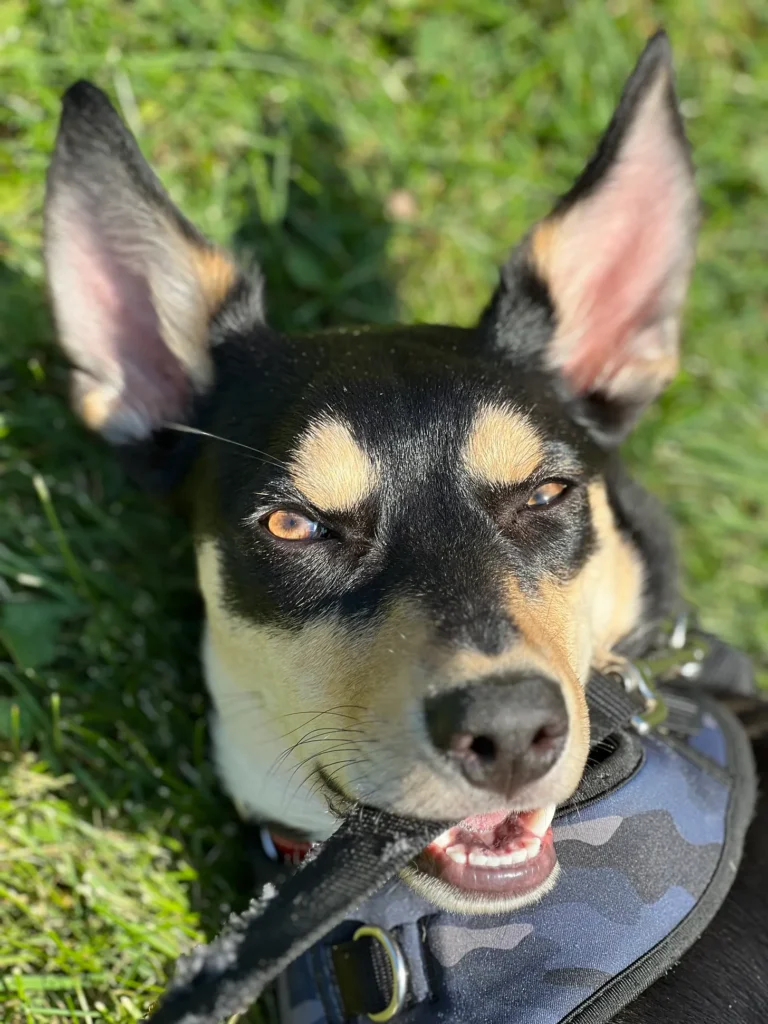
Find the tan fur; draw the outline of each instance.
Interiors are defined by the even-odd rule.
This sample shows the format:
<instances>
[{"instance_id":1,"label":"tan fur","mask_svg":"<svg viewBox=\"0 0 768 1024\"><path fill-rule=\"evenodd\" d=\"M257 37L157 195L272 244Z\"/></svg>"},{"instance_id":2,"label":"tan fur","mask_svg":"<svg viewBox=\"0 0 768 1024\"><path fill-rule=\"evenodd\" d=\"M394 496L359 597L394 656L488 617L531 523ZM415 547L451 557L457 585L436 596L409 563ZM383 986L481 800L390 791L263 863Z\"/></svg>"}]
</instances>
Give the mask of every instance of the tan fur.
<instances>
[{"instance_id":1,"label":"tan fur","mask_svg":"<svg viewBox=\"0 0 768 1024\"><path fill-rule=\"evenodd\" d=\"M355 439L349 427L339 420L326 416L316 421L304 436L289 463L289 471L294 484L313 505L324 510L347 510L353 508L371 494L378 481L377 466Z\"/></svg>"},{"instance_id":2,"label":"tan fur","mask_svg":"<svg viewBox=\"0 0 768 1024\"><path fill-rule=\"evenodd\" d=\"M109 420L113 413L115 402L115 396L114 389L104 386L98 386L94 384L93 388L77 397L77 410L86 425L91 429L97 431L102 430Z\"/></svg>"},{"instance_id":3,"label":"tan fur","mask_svg":"<svg viewBox=\"0 0 768 1024\"><path fill-rule=\"evenodd\" d=\"M227 254L206 244L191 242L177 235L176 246L184 252L180 257L188 268L187 292L184 313L170 309L165 315L159 310L161 325L165 342L184 367L196 390L203 391L211 384L213 370L209 347L210 320L220 308L236 280L237 275L236 266ZM161 286L163 291L168 289L173 306L179 302L181 295L176 295L172 283Z\"/></svg>"},{"instance_id":4,"label":"tan fur","mask_svg":"<svg viewBox=\"0 0 768 1024\"><path fill-rule=\"evenodd\" d=\"M575 788L581 775L589 744L589 722L584 691L590 668L605 661L615 644L630 631L640 617L643 582L642 565L636 552L618 531L604 485L600 480L589 487L590 504L597 548L576 577L564 583L554 578L540 581L535 596L524 594L513 579L508 586L511 614L530 652L543 663L542 670L560 680L571 724L567 746L559 764L560 784L569 789Z\"/></svg>"},{"instance_id":5,"label":"tan fur","mask_svg":"<svg viewBox=\"0 0 768 1024\"><path fill-rule=\"evenodd\" d=\"M541 441L537 432L524 415L507 406L497 405L486 405L477 415L471 429L463 454L464 463L467 470L473 477L492 484L513 484L523 482L533 474L542 459Z\"/></svg>"},{"instance_id":6,"label":"tan fur","mask_svg":"<svg viewBox=\"0 0 768 1024\"><path fill-rule=\"evenodd\" d=\"M622 637L628 634L641 618L642 594L645 581L643 565L638 553L631 543L618 531L603 481L591 485L590 494L593 522L598 541L598 549L582 573L581 588L591 593L589 631L591 635L593 652L592 663L598 666L601 656L607 656Z\"/></svg>"},{"instance_id":7,"label":"tan fur","mask_svg":"<svg viewBox=\"0 0 768 1024\"><path fill-rule=\"evenodd\" d=\"M219 310L236 282L237 276L236 266L228 255L220 249L214 248L192 246L191 251L192 263L198 278L210 316Z\"/></svg>"},{"instance_id":8,"label":"tan fur","mask_svg":"<svg viewBox=\"0 0 768 1024\"><path fill-rule=\"evenodd\" d=\"M551 216L538 223L530 238L530 258L540 278L545 281L549 281L552 273L553 253L557 246L559 226L561 222L559 218Z\"/></svg>"}]
</instances>

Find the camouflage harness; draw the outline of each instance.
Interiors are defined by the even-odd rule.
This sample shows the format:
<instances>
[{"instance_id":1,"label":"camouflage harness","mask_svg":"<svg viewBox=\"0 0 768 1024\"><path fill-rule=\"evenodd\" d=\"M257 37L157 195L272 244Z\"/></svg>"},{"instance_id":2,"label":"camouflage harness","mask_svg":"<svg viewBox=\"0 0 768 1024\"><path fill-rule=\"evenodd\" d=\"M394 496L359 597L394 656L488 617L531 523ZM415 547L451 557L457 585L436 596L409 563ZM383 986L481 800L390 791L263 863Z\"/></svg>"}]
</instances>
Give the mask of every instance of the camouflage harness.
<instances>
[{"instance_id":1,"label":"camouflage harness","mask_svg":"<svg viewBox=\"0 0 768 1024\"><path fill-rule=\"evenodd\" d=\"M735 877L755 797L755 774L749 742L737 720L704 690L751 691L749 666L740 654L702 633L692 637L678 627L651 661L617 663L610 676L593 677L589 689L593 750L579 790L558 812L552 825L561 875L553 890L535 905L498 916L467 916L442 912L418 896L393 874L443 826L423 822L421 832L401 819L349 815L341 829L272 895L272 890L207 951L194 954L179 966L175 981L152 1020L158 1024L209 1024L248 1004L280 970L276 991L280 1024L343 1024L394 1020L403 1024L481 1024L504 1020L514 1024L599 1024L607 1021L681 957L703 931L723 901Z\"/></svg>"}]
</instances>

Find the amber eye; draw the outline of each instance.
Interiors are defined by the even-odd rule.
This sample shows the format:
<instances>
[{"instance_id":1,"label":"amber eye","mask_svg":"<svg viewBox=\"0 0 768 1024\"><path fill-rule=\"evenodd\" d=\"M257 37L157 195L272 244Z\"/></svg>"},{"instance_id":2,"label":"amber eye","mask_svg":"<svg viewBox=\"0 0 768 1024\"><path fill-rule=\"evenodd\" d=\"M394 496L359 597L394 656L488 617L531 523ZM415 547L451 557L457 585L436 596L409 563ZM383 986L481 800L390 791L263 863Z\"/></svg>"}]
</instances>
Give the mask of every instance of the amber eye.
<instances>
[{"instance_id":1,"label":"amber eye","mask_svg":"<svg viewBox=\"0 0 768 1024\"><path fill-rule=\"evenodd\" d=\"M319 523L297 512L286 510L278 510L270 514L262 521L267 530L274 536L280 539L290 541L311 541L321 539L327 531Z\"/></svg>"},{"instance_id":2,"label":"amber eye","mask_svg":"<svg viewBox=\"0 0 768 1024\"><path fill-rule=\"evenodd\" d=\"M537 487L527 500L527 506L533 508L539 508L544 507L550 504L556 499L565 493L568 488L568 484L558 481L546 481Z\"/></svg>"}]
</instances>

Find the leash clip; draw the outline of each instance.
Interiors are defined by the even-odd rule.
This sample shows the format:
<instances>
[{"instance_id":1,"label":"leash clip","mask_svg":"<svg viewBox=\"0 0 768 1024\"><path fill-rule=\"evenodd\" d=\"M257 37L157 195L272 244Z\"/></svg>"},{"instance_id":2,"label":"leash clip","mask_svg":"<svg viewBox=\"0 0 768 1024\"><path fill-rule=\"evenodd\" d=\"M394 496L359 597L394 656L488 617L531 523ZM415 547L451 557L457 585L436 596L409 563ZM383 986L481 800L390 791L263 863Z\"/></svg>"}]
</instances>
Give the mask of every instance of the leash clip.
<instances>
[{"instance_id":1,"label":"leash clip","mask_svg":"<svg viewBox=\"0 0 768 1024\"><path fill-rule=\"evenodd\" d=\"M644 736L664 723L668 716L668 707L653 683L653 674L647 665L624 660L622 664L614 666L611 670L611 674L616 676L622 684L626 693L630 695L638 695L645 705L641 710L632 715L629 723L639 735Z\"/></svg>"},{"instance_id":2,"label":"leash clip","mask_svg":"<svg viewBox=\"0 0 768 1024\"><path fill-rule=\"evenodd\" d=\"M675 618L665 630L666 643L664 647L637 661L622 660L610 670L622 683L627 694L640 696L645 706L630 718L630 723L637 733L643 736L663 725L669 716L669 707L657 688L656 681L663 683L682 679L689 681L696 679L702 669L702 665L710 650L709 642L696 630L690 627L690 617L686 612Z\"/></svg>"},{"instance_id":3,"label":"leash clip","mask_svg":"<svg viewBox=\"0 0 768 1024\"><path fill-rule=\"evenodd\" d=\"M693 681L700 675L704 661L711 652L711 643L696 627L692 627L689 613L683 613L675 618L665 630L665 646L642 659L642 664L647 667L653 678L665 682L673 682L678 680Z\"/></svg>"}]
</instances>

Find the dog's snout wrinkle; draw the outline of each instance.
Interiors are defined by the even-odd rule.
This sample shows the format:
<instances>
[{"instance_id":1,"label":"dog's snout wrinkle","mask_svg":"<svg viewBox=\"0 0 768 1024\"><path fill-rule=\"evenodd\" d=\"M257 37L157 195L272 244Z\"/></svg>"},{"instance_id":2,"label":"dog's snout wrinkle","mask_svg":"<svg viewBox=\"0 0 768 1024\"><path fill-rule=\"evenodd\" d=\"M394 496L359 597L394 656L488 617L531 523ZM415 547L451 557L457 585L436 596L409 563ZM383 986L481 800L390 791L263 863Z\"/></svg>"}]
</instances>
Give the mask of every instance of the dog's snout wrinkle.
<instances>
[{"instance_id":1,"label":"dog's snout wrinkle","mask_svg":"<svg viewBox=\"0 0 768 1024\"><path fill-rule=\"evenodd\" d=\"M558 760L565 746L569 727L568 715L561 689L555 681L538 674L517 674L486 679L430 697L426 702L425 711L428 734L435 749L453 763L469 783L477 788L499 793L509 800L519 788L541 778Z\"/></svg>"}]
</instances>

